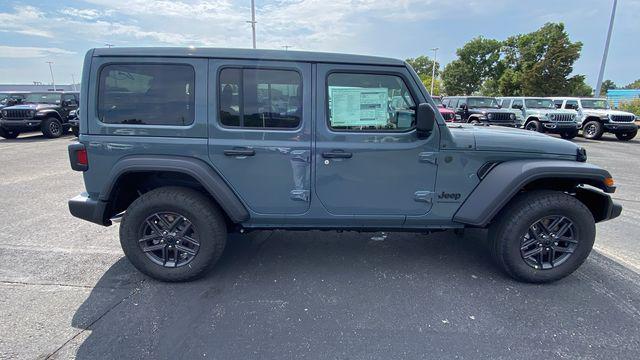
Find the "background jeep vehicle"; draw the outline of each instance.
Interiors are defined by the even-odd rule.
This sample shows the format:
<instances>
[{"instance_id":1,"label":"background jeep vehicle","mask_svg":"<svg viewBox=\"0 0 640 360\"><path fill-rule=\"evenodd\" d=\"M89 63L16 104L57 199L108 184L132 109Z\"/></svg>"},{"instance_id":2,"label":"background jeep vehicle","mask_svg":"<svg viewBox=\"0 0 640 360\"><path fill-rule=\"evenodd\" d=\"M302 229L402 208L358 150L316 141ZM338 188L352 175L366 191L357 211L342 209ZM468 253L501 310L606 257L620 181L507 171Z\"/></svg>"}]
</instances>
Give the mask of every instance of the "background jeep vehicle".
<instances>
[{"instance_id":1,"label":"background jeep vehicle","mask_svg":"<svg viewBox=\"0 0 640 360\"><path fill-rule=\"evenodd\" d=\"M503 105L516 111L520 111L524 122L524 129L539 132L547 132L559 134L565 139L571 139L577 136L579 127L577 121L577 113L573 110L568 110L556 109L552 100L543 98L515 97L504 97L499 99Z\"/></svg>"},{"instance_id":2,"label":"background jeep vehicle","mask_svg":"<svg viewBox=\"0 0 640 360\"><path fill-rule=\"evenodd\" d=\"M21 92L0 92L0 119L2 118L2 114L1 110L7 107L19 104L24 100L25 93ZM8 130L3 130L0 126L0 137L12 139L10 138L15 138L20 134L14 131Z\"/></svg>"},{"instance_id":3,"label":"background jeep vehicle","mask_svg":"<svg viewBox=\"0 0 640 360\"><path fill-rule=\"evenodd\" d=\"M221 256L229 232L263 229L384 230L427 232L447 229L488 228L491 251L497 264L515 279L532 282L551 282L574 272L590 254L595 238L595 223L620 216L622 208L607 194L616 191L610 173L586 162L586 151L572 143L537 133L499 127L491 128L461 124L448 128L416 73L405 61L378 57L289 51L174 48L102 48L88 51L83 67L79 142L69 145L70 167L83 173L86 191L69 201L71 215L108 227L114 217L121 217L120 241L127 258L143 273L164 281L186 281L204 274Z\"/></svg>"},{"instance_id":4,"label":"background jeep vehicle","mask_svg":"<svg viewBox=\"0 0 640 360\"><path fill-rule=\"evenodd\" d=\"M78 93L70 92L35 92L26 94L23 101L18 105L11 106L0 110L0 128L2 132L0 136L7 138L16 138L21 132L37 130L41 130L44 135L49 138L56 138L61 136L69 127L68 121L69 113L78 108Z\"/></svg>"},{"instance_id":5,"label":"background jeep vehicle","mask_svg":"<svg viewBox=\"0 0 640 360\"><path fill-rule=\"evenodd\" d=\"M79 109L69 111L68 122L71 130L74 136L78 137L79 135L79 117L78 119L79 113Z\"/></svg>"},{"instance_id":6,"label":"background jeep vehicle","mask_svg":"<svg viewBox=\"0 0 640 360\"><path fill-rule=\"evenodd\" d=\"M460 121L475 124L487 124L514 127L519 127L516 117L515 112L508 110L501 109L495 98L491 97L443 97L443 103L446 107L451 109L460 117Z\"/></svg>"},{"instance_id":7,"label":"background jeep vehicle","mask_svg":"<svg viewBox=\"0 0 640 360\"><path fill-rule=\"evenodd\" d=\"M605 132L613 133L620 140L627 141L633 139L637 134L638 128L635 122L636 116L632 113L611 109L607 100L596 98L557 97L553 99L554 103L557 108L577 110L578 114L578 120L582 127L583 137L590 139L600 139Z\"/></svg>"},{"instance_id":8,"label":"background jeep vehicle","mask_svg":"<svg viewBox=\"0 0 640 360\"><path fill-rule=\"evenodd\" d=\"M456 122L457 118L455 112L445 107L442 102L442 97L438 96L433 96L432 98L437 107L437 109L445 121L446 122Z\"/></svg>"}]
</instances>

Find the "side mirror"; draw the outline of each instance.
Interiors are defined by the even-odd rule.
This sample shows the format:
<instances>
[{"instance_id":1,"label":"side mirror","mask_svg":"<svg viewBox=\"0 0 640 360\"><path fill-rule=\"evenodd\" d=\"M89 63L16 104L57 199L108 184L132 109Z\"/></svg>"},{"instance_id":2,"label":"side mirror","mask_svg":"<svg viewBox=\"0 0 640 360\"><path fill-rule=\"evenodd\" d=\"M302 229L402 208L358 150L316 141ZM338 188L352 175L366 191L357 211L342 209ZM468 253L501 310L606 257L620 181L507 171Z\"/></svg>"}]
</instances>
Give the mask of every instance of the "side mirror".
<instances>
[{"instance_id":1,"label":"side mirror","mask_svg":"<svg viewBox=\"0 0 640 360\"><path fill-rule=\"evenodd\" d=\"M425 138L429 136L435 124L435 111L431 105L427 103L420 103L417 108L416 117L416 124L417 134L419 138Z\"/></svg>"}]
</instances>

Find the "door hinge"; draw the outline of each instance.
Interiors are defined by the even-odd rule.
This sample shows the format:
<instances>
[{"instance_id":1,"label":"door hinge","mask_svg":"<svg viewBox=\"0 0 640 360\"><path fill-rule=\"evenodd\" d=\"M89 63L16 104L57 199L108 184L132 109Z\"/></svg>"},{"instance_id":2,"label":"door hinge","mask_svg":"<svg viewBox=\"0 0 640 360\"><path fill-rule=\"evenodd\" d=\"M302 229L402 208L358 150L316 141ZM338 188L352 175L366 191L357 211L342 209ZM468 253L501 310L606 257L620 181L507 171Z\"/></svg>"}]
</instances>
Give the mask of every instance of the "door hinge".
<instances>
[{"instance_id":1,"label":"door hinge","mask_svg":"<svg viewBox=\"0 0 640 360\"><path fill-rule=\"evenodd\" d=\"M436 152L423 152L419 153L419 161L425 163L429 163L435 165L437 165L437 157L438 153Z\"/></svg>"},{"instance_id":2,"label":"door hinge","mask_svg":"<svg viewBox=\"0 0 640 360\"><path fill-rule=\"evenodd\" d=\"M416 191L414 194L414 200L417 202L423 202L431 204L433 200L432 197L433 199L434 192L430 191Z\"/></svg>"}]
</instances>

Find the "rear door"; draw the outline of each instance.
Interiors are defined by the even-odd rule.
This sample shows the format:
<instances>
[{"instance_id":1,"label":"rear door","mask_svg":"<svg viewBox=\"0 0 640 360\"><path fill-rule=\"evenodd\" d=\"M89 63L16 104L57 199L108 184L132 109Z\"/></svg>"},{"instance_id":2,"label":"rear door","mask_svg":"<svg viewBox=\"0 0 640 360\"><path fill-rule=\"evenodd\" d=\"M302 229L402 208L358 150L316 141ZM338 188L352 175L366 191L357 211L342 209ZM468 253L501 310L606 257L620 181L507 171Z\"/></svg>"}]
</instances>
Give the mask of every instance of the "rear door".
<instances>
[{"instance_id":1,"label":"rear door","mask_svg":"<svg viewBox=\"0 0 640 360\"><path fill-rule=\"evenodd\" d=\"M425 101L406 69L401 67L388 67L317 64L317 102L315 160L315 192L328 213L338 216L352 215L356 220L375 221L377 225L397 226L403 224L406 215L424 215L430 211L436 175L437 130L428 139L419 139L415 133L415 104Z\"/></svg>"},{"instance_id":2,"label":"rear door","mask_svg":"<svg viewBox=\"0 0 640 360\"><path fill-rule=\"evenodd\" d=\"M246 204L251 211L257 214L300 214L308 211L310 200L311 116L311 65L306 63L244 60L210 60L209 71L209 156L213 165Z\"/></svg>"}]
</instances>

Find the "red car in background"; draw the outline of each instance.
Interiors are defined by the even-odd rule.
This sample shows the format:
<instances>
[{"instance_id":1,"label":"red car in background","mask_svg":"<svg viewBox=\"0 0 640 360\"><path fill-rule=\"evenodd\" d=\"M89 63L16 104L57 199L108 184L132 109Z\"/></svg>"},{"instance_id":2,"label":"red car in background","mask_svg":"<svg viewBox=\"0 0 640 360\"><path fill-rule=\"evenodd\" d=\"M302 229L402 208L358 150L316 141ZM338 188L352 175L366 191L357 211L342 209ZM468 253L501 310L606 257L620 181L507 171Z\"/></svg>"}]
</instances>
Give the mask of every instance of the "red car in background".
<instances>
[{"instance_id":1,"label":"red car in background","mask_svg":"<svg viewBox=\"0 0 640 360\"><path fill-rule=\"evenodd\" d=\"M433 96L432 99L433 99L437 106L438 110L443 117L446 122L455 122L456 120L456 116L454 111L445 107L442 103L442 98L439 96Z\"/></svg>"}]
</instances>

